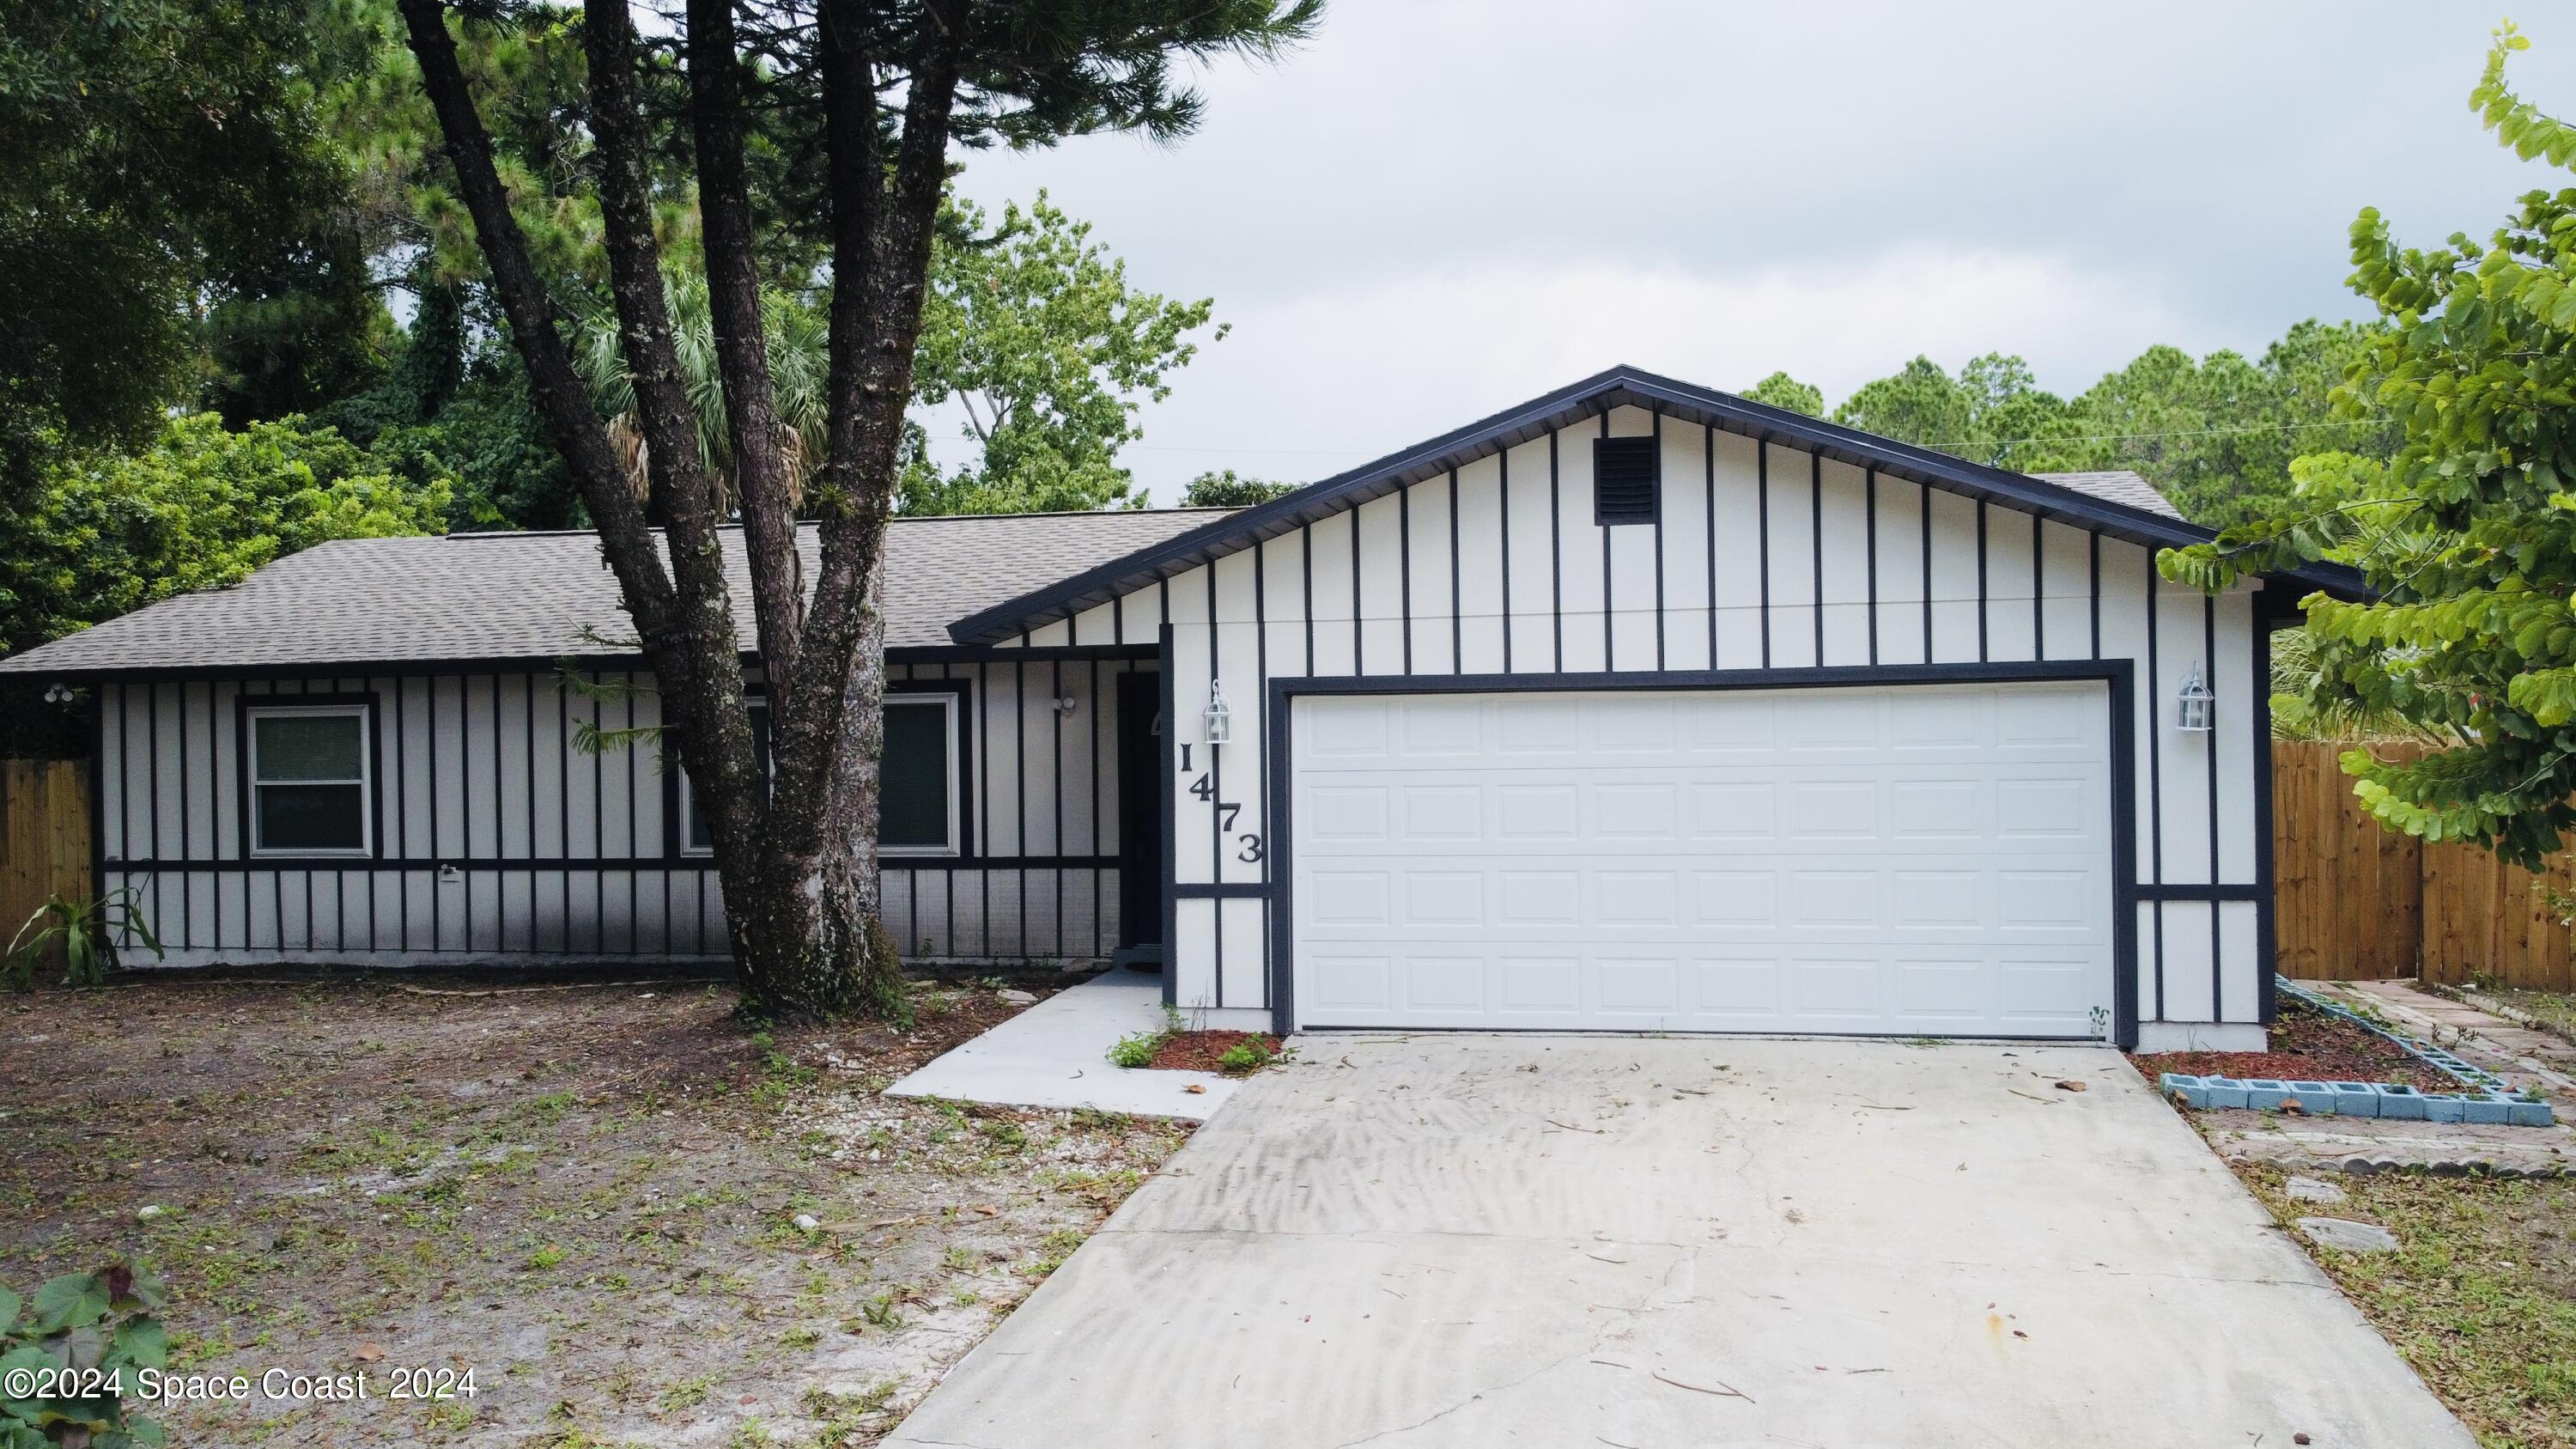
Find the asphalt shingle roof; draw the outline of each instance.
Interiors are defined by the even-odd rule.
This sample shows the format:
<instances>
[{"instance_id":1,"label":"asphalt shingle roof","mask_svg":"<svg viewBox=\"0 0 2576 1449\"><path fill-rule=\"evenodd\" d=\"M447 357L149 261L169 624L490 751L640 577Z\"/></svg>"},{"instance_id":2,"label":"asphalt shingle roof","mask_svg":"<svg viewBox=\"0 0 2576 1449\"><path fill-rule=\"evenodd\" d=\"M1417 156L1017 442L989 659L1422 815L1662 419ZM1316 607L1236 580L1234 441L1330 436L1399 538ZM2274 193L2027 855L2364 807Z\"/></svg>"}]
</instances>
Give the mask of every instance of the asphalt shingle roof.
<instances>
[{"instance_id":1,"label":"asphalt shingle roof","mask_svg":"<svg viewBox=\"0 0 2576 1449\"><path fill-rule=\"evenodd\" d=\"M628 640L633 633L592 533L496 533L332 541L277 560L232 588L181 595L0 661L0 673L63 673L484 660L524 660L628 652L587 639ZM946 625L960 618L1207 523L1225 510L1196 509L896 519L887 533L887 646L952 646ZM725 530L737 622L746 650L754 639L747 573L732 529ZM809 583L818 571L819 534L812 526L800 532Z\"/></svg>"},{"instance_id":2,"label":"asphalt shingle roof","mask_svg":"<svg viewBox=\"0 0 2576 1449\"><path fill-rule=\"evenodd\" d=\"M2029 476L2107 501L2177 519L2183 518L2181 512L2138 472L2127 470L2060 473L2036 473Z\"/></svg>"}]
</instances>

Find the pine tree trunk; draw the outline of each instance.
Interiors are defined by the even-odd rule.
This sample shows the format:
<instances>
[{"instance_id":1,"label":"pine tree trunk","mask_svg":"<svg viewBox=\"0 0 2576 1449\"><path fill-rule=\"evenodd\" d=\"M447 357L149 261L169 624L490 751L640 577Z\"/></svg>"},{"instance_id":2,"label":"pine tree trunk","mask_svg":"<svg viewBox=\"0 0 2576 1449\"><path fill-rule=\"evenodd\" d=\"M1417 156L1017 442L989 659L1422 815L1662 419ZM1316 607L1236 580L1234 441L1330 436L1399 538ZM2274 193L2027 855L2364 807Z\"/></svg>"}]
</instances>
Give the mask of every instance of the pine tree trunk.
<instances>
[{"instance_id":1,"label":"pine tree trunk","mask_svg":"<svg viewBox=\"0 0 2576 1449\"><path fill-rule=\"evenodd\" d=\"M771 1017L787 1020L819 1020L856 1015L908 1024L910 1015L898 945L884 925L877 844L883 735L884 658L881 613L871 605L847 687L839 768L824 815L824 846L810 858L774 859L754 887L756 898L737 917L735 950L751 1000L761 1002Z\"/></svg>"}]
</instances>

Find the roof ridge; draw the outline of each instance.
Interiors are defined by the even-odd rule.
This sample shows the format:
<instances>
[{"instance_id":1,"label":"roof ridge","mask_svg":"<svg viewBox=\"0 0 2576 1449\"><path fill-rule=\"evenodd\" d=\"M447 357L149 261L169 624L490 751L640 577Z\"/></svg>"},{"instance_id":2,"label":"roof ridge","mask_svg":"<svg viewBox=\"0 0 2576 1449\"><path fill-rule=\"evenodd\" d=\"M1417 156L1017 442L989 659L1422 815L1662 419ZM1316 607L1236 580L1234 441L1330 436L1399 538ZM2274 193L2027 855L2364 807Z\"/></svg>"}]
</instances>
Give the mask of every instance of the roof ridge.
<instances>
[{"instance_id":1,"label":"roof ridge","mask_svg":"<svg viewBox=\"0 0 2576 1449\"><path fill-rule=\"evenodd\" d=\"M889 517L888 524L1047 518L1097 518L1108 519L1185 514L1223 514L1241 511L1236 506L1185 506L1170 508L1062 510L923 515L899 514ZM372 542L392 538L435 538L451 541L490 541L572 537L598 538L597 529L467 529L432 535L392 535L371 539L338 539L325 542ZM743 526L736 521L716 525L717 532L739 532ZM820 526L815 520L798 520L799 531ZM647 531L658 534L665 531L657 526Z\"/></svg>"}]
</instances>

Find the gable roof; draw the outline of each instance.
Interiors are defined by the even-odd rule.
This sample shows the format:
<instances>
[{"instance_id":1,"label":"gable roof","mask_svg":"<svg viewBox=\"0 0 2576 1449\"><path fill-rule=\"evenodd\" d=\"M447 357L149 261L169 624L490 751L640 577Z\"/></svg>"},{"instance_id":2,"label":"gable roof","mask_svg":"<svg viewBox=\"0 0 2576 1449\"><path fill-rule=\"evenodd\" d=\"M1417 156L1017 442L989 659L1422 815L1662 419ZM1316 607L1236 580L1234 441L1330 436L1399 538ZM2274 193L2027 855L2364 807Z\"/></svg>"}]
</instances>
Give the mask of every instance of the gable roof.
<instances>
[{"instance_id":1,"label":"gable roof","mask_svg":"<svg viewBox=\"0 0 2576 1449\"><path fill-rule=\"evenodd\" d=\"M633 637L618 591L591 532L487 532L443 536L331 541L279 559L233 587L177 596L0 661L0 674L215 671L632 656L612 642ZM887 648L954 647L945 628L955 618L1218 520L1226 510L1192 509L894 519L887 534ZM742 645L749 652L754 640L748 573L735 528L721 529ZM798 533L808 580L819 573L819 530L809 524Z\"/></svg>"},{"instance_id":2,"label":"gable roof","mask_svg":"<svg viewBox=\"0 0 2576 1449\"><path fill-rule=\"evenodd\" d=\"M1846 463L2159 549L2205 542L2214 532L2188 522L2141 477L2133 473L2030 475L1993 468L1622 365L1255 507L1248 508L960 619L949 630L960 643L995 643L1042 624L1066 618L1159 579L1174 576L1325 517L1617 407L1632 404L1680 421L1795 447ZM2352 598L2365 592L2358 572L2320 564L2285 575L2303 585Z\"/></svg>"}]
</instances>

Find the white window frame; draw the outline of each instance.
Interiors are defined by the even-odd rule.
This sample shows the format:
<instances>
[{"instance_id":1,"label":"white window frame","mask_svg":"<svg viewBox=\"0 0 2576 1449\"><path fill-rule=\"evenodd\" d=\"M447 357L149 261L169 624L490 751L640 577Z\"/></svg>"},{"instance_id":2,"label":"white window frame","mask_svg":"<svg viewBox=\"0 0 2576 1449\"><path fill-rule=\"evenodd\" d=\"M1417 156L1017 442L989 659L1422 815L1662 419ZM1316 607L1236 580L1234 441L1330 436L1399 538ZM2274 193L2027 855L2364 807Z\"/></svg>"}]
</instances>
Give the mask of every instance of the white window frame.
<instances>
[{"instance_id":1,"label":"white window frame","mask_svg":"<svg viewBox=\"0 0 2576 1449\"><path fill-rule=\"evenodd\" d=\"M329 705L259 705L246 708L246 771L244 783L252 857L262 858L372 858L375 846L372 711L366 704L333 704ZM262 817L258 793L264 785L343 785L354 783L359 787L361 843L355 848L299 848L269 847L262 842ZM262 780L258 760L260 721L271 717L304 717L354 717L358 722L358 776L353 780Z\"/></svg>"},{"instance_id":2,"label":"white window frame","mask_svg":"<svg viewBox=\"0 0 2576 1449\"><path fill-rule=\"evenodd\" d=\"M937 704L944 710L944 770L948 789L947 838L944 844L933 845L879 846L880 857L927 858L948 858L961 856L964 809L961 764L961 695L953 691L906 692L891 689L882 697L885 705Z\"/></svg>"}]
</instances>

